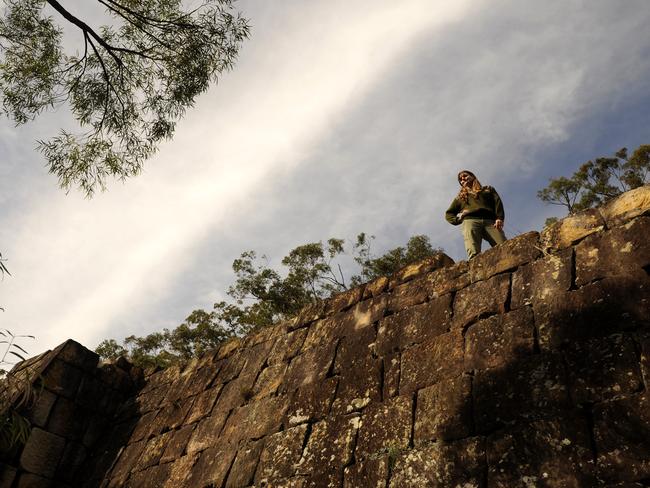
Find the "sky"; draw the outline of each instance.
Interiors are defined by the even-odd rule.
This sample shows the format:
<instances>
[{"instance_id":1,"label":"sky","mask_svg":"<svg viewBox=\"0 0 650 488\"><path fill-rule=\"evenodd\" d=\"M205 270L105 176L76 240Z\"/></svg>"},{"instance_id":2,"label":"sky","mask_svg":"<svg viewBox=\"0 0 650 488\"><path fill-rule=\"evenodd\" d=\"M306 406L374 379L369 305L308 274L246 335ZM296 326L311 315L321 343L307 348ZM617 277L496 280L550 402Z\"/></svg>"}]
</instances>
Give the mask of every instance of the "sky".
<instances>
[{"instance_id":1,"label":"sky","mask_svg":"<svg viewBox=\"0 0 650 488\"><path fill-rule=\"evenodd\" d=\"M243 44L236 66L202 96L179 124L174 139L163 144L138 177L110 183L108 190L88 200L79 191L60 191L35 143L53 136L71 120L64 107L18 128L5 118L0 119L0 251L11 274L0 283L0 328L37 337L20 343L34 355L72 338L93 349L104 339L140 335L179 325L194 308L210 309L234 281L231 262L247 249L266 255L273 267L296 245L338 237L352 241L360 231L377 236L372 247L376 254L406 243L411 235L425 234L457 262L465 257L460 229L445 222L443 214L458 190L456 175L462 169L471 169L483 184L494 185L505 203L507 236L541 229L547 216L562 216L562 210L539 201L535 195L553 177L571 175L582 162L650 142L650 35L650 4L645 0L453 0L358 0L354 2L338 0L241 0L235 5L251 22L251 37ZM66 1L70 9L97 25L103 17L85 0Z\"/></svg>"}]
</instances>

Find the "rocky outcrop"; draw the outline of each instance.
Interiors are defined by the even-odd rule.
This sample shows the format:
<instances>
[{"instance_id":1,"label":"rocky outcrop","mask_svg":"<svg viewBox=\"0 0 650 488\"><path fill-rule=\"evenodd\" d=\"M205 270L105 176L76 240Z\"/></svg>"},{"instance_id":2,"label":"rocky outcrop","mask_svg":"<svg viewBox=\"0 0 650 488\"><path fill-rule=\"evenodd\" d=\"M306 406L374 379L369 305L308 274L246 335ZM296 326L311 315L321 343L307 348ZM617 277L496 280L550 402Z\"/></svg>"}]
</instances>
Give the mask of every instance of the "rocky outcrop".
<instances>
[{"instance_id":1,"label":"rocky outcrop","mask_svg":"<svg viewBox=\"0 0 650 488\"><path fill-rule=\"evenodd\" d=\"M4 466L2 486L269 487L639 487L650 484L650 192L648 186L629 192L604 207L564 219L541 233L523 234L466 262L454 263L443 254L341 294L320 305L307 308L293 320L231 342L189 364L139 378L137 370L122 368L98 369L93 355L71 341L41 358L44 391L29 413L35 424L27 446Z\"/></svg>"}]
</instances>

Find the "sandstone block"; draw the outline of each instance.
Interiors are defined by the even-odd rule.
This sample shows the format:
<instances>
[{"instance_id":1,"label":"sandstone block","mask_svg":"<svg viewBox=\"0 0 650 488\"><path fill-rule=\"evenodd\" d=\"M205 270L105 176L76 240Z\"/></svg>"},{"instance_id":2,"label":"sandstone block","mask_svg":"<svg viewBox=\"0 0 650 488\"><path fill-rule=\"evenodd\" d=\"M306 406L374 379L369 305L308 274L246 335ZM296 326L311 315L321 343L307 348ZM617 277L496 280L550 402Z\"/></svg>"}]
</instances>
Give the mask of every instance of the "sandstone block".
<instances>
[{"instance_id":1,"label":"sandstone block","mask_svg":"<svg viewBox=\"0 0 650 488\"><path fill-rule=\"evenodd\" d=\"M441 335L406 350L402 354L402 363L400 383L400 395L409 394L419 389L436 383L446 378L459 375L463 366L463 337L457 330Z\"/></svg>"},{"instance_id":2,"label":"sandstone block","mask_svg":"<svg viewBox=\"0 0 650 488\"><path fill-rule=\"evenodd\" d=\"M238 449L234 462L227 477L226 488L233 488L246 487L252 484L256 468L260 458L260 454L264 444L263 440L248 442Z\"/></svg>"},{"instance_id":3,"label":"sandstone block","mask_svg":"<svg viewBox=\"0 0 650 488\"><path fill-rule=\"evenodd\" d=\"M227 412L243 405L253 397L253 388L256 377L250 374L249 376L240 376L237 378L224 385L216 403L211 412L218 410Z\"/></svg>"},{"instance_id":4,"label":"sandstone block","mask_svg":"<svg viewBox=\"0 0 650 488\"><path fill-rule=\"evenodd\" d=\"M267 364L272 365L283 362L287 362L297 355L301 349L308 331L308 329L304 328L290 332L278 338L278 339L271 350L267 359Z\"/></svg>"},{"instance_id":5,"label":"sandstone block","mask_svg":"<svg viewBox=\"0 0 650 488\"><path fill-rule=\"evenodd\" d=\"M635 276L642 280L648 277L644 268L650 264L650 217L640 217L620 227L615 228L607 232L591 235L575 247L576 271L576 285L581 286L595 280L609 276L617 275Z\"/></svg>"},{"instance_id":6,"label":"sandstone block","mask_svg":"<svg viewBox=\"0 0 650 488\"><path fill-rule=\"evenodd\" d=\"M376 453L407 449L411 435L412 419L412 397L400 396L383 403L374 403L364 410L361 419L355 454L363 458Z\"/></svg>"},{"instance_id":7,"label":"sandstone block","mask_svg":"<svg viewBox=\"0 0 650 488\"><path fill-rule=\"evenodd\" d=\"M393 288L398 285L414 279L420 277L425 274L441 268L453 265L454 261L444 253L440 252L412 264L406 266L397 271L390 279L390 288Z\"/></svg>"},{"instance_id":8,"label":"sandstone block","mask_svg":"<svg viewBox=\"0 0 650 488\"><path fill-rule=\"evenodd\" d=\"M156 410L154 411L148 412L141 416L137 421L134 428L129 440L130 443L148 439L152 424L155 419L160 411Z\"/></svg>"},{"instance_id":9,"label":"sandstone block","mask_svg":"<svg viewBox=\"0 0 650 488\"><path fill-rule=\"evenodd\" d=\"M434 441L458 439L471 436L472 415L471 377L464 375L456 377L444 380L432 386L419 390L417 396L417 405L415 417L414 436L414 444L418 446Z\"/></svg>"},{"instance_id":10,"label":"sandstone block","mask_svg":"<svg viewBox=\"0 0 650 488\"><path fill-rule=\"evenodd\" d=\"M141 471L158 464L171 437L171 433L168 432L164 434L153 438L146 442L142 453L134 467L134 471Z\"/></svg>"},{"instance_id":11,"label":"sandstone block","mask_svg":"<svg viewBox=\"0 0 650 488\"><path fill-rule=\"evenodd\" d=\"M234 410L226 422L221 435L226 440L234 444L241 440L257 439L280 430L288 405L286 396L268 397L246 405Z\"/></svg>"},{"instance_id":12,"label":"sandstone block","mask_svg":"<svg viewBox=\"0 0 650 488\"><path fill-rule=\"evenodd\" d=\"M192 455L187 455L179 458L170 464L170 469L168 478L162 486L165 488L193 488L189 483L190 474L194 465L198 459L199 455L197 453Z\"/></svg>"},{"instance_id":13,"label":"sandstone block","mask_svg":"<svg viewBox=\"0 0 650 488\"><path fill-rule=\"evenodd\" d=\"M215 358L217 361L225 359L230 356L241 348L243 343L242 339L235 337L228 340L228 341L221 345Z\"/></svg>"},{"instance_id":14,"label":"sandstone block","mask_svg":"<svg viewBox=\"0 0 650 488\"><path fill-rule=\"evenodd\" d=\"M428 296L426 277L422 277L397 286L393 289L391 294L389 297L388 310L392 312L398 312L408 307L422 303L427 300Z\"/></svg>"},{"instance_id":15,"label":"sandstone block","mask_svg":"<svg viewBox=\"0 0 650 488\"><path fill-rule=\"evenodd\" d=\"M351 314L351 319L349 326L355 331L371 325L378 321L383 317L388 306L388 295L381 295L380 297L365 300L359 303L348 312Z\"/></svg>"},{"instance_id":16,"label":"sandstone block","mask_svg":"<svg viewBox=\"0 0 650 488\"><path fill-rule=\"evenodd\" d=\"M302 346L303 352L313 349L337 340L344 336L348 329L352 328L351 324L352 318L348 312L342 312L317 321L311 324L308 330L307 336Z\"/></svg>"},{"instance_id":17,"label":"sandstone block","mask_svg":"<svg viewBox=\"0 0 650 488\"><path fill-rule=\"evenodd\" d=\"M258 376L264 364L265 364L274 343L274 341L265 341L267 342L260 343L250 348L245 350L244 354L246 358L246 362L240 374L243 376L252 375L256 377Z\"/></svg>"},{"instance_id":18,"label":"sandstone block","mask_svg":"<svg viewBox=\"0 0 650 488\"><path fill-rule=\"evenodd\" d=\"M650 212L650 185L646 185L624 193L606 204L599 209L608 227L619 225L633 218Z\"/></svg>"},{"instance_id":19,"label":"sandstone block","mask_svg":"<svg viewBox=\"0 0 650 488\"><path fill-rule=\"evenodd\" d=\"M178 388L177 384L174 383L174 387L170 388L170 386L168 385L161 386L144 394L143 392L136 397L137 409L140 413L144 413L160 409L165 402L167 397L170 393L170 390L174 388Z\"/></svg>"},{"instance_id":20,"label":"sandstone block","mask_svg":"<svg viewBox=\"0 0 650 488\"><path fill-rule=\"evenodd\" d=\"M215 408L212 413L212 415L201 420L192 433L188 442L186 450L189 455L217 444L219 440L219 435L225 423L230 410L219 409Z\"/></svg>"},{"instance_id":21,"label":"sandstone block","mask_svg":"<svg viewBox=\"0 0 650 488\"><path fill-rule=\"evenodd\" d=\"M153 466L143 471L132 473L127 485L127 486L135 488L161 488L165 482L169 477L172 466L168 464L166 465L161 465Z\"/></svg>"},{"instance_id":22,"label":"sandstone block","mask_svg":"<svg viewBox=\"0 0 650 488\"><path fill-rule=\"evenodd\" d=\"M425 284L429 298L435 298L464 288L470 284L469 265L468 261L462 261L453 265L439 269L429 274L425 278Z\"/></svg>"},{"instance_id":23,"label":"sandstone block","mask_svg":"<svg viewBox=\"0 0 650 488\"><path fill-rule=\"evenodd\" d=\"M201 452L196 462L192 467L189 476L186 477L186 486L190 487L217 486L223 486L226 476L236 453L235 447L227 444L211 447Z\"/></svg>"},{"instance_id":24,"label":"sandstone block","mask_svg":"<svg viewBox=\"0 0 650 488\"><path fill-rule=\"evenodd\" d=\"M338 486L343 476L344 467L351 462L355 439L359 425L359 416L337 416L314 424L312 432L309 438L303 455L297 467L297 474L308 477L307 486Z\"/></svg>"},{"instance_id":25,"label":"sandstone block","mask_svg":"<svg viewBox=\"0 0 650 488\"><path fill-rule=\"evenodd\" d=\"M222 383L226 383L232 380L238 376L242 370L246 362L247 358L242 349L238 349L224 360L213 384Z\"/></svg>"},{"instance_id":26,"label":"sandstone block","mask_svg":"<svg viewBox=\"0 0 650 488\"><path fill-rule=\"evenodd\" d=\"M540 235L540 240L544 249L552 251L564 249L576 243L587 236L605 229L605 223L598 209L590 209L585 211L569 216L545 228Z\"/></svg>"},{"instance_id":27,"label":"sandstone block","mask_svg":"<svg viewBox=\"0 0 650 488\"><path fill-rule=\"evenodd\" d=\"M572 271L573 249L569 248L547 256L524 266L520 267L512 276L512 288L511 309L515 309L532 303L544 301L554 296L559 295L569 290L572 285Z\"/></svg>"},{"instance_id":28,"label":"sandstone block","mask_svg":"<svg viewBox=\"0 0 650 488\"><path fill-rule=\"evenodd\" d=\"M465 370L473 370L491 368L512 363L521 357L532 354L534 350L534 320L532 310L529 306L508 313L491 317L475 323L469 327L465 335Z\"/></svg>"},{"instance_id":29,"label":"sandstone block","mask_svg":"<svg viewBox=\"0 0 650 488\"><path fill-rule=\"evenodd\" d=\"M377 338L377 353L383 356L395 350L401 350L413 344L421 342L446 332L450 326L451 310L451 293L425 303L408 308L396 314L386 317L380 321Z\"/></svg>"},{"instance_id":30,"label":"sandstone block","mask_svg":"<svg viewBox=\"0 0 650 488\"><path fill-rule=\"evenodd\" d=\"M288 327L291 330L297 329L308 325L315 321L325 317L326 302L320 301L306 306L300 311L293 321Z\"/></svg>"},{"instance_id":31,"label":"sandstone block","mask_svg":"<svg viewBox=\"0 0 650 488\"><path fill-rule=\"evenodd\" d=\"M485 461L485 451L484 440L480 438L469 438L448 444L436 443L425 448L413 449L397 457L390 481L390 488L399 488L408 487L417 488L421 487L434 488L462 487L487 488L484 481Z\"/></svg>"},{"instance_id":32,"label":"sandstone block","mask_svg":"<svg viewBox=\"0 0 650 488\"><path fill-rule=\"evenodd\" d=\"M634 343L630 337L621 333L603 338L593 339L586 342L574 344L566 353L571 395L575 403L596 402L623 394L638 391L642 385L642 380Z\"/></svg>"},{"instance_id":33,"label":"sandstone block","mask_svg":"<svg viewBox=\"0 0 650 488\"><path fill-rule=\"evenodd\" d=\"M143 452L146 441L140 441L128 445L122 450L116 463L109 474L105 477L110 479L109 485L116 486L120 486L124 484Z\"/></svg>"},{"instance_id":34,"label":"sandstone block","mask_svg":"<svg viewBox=\"0 0 650 488\"><path fill-rule=\"evenodd\" d=\"M510 488L514 486L555 487L588 487L597 486L594 474L594 469L586 422L578 417L567 421L540 421L497 432L487 440L488 477L491 487L502 488Z\"/></svg>"},{"instance_id":35,"label":"sandstone block","mask_svg":"<svg viewBox=\"0 0 650 488\"><path fill-rule=\"evenodd\" d=\"M506 302L509 294L510 284L510 274L504 274L495 276L485 281L475 283L457 292L454 302L453 309L453 313L454 327L463 327L467 324L479 318L498 313L505 313L506 309Z\"/></svg>"},{"instance_id":36,"label":"sandstone block","mask_svg":"<svg viewBox=\"0 0 650 488\"><path fill-rule=\"evenodd\" d=\"M596 405L593 412L594 424L594 434L596 447L598 472L603 479L610 481L631 481L644 480L650 477L650 419L650 396L647 393L601 403Z\"/></svg>"},{"instance_id":37,"label":"sandstone block","mask_svg":"<svg viewBox=\"0 0 650 488\"><path fill-rule=\"evenodd\" d=\"M223 387L222 385L218 385L207 390L198 395L191 404L191 407L184 420L184 424L191 424L209 415L210 414Z\"/></svg>"},{"instance_id":38,"label":"sandstone block","mask_svg":"<svg viewBox=\"0 0 650 488\"><path fill-rule=\"evenodd\" d=\"M334 373L339 374L346 372L352 368L357 368L356 364L364 362L374 351L376 333L373 327L365 327L341 339L338 346L334 363Z\"/></svg>"},{"instance_id":39,"label":"sandstone block","mask_svg":"<svg viewBox=\"0 0 650 488\"><path fill-rule=\"evenodd\" d=\"M364 290L363 297L365 299L372 297L376 297L380 295L385 292L388 286L389 282L389 278L384 276L377 278L367 284Z\"/></svg>"},{"instance_id":40,"label":"sandstone block","mask_svg":"<svg viewBox=\"0 0 650 488\"><path fill-rule=\"evenodd\" d=\"M469 271L471 282L481 281L485 280L497 274L516 269L517 267L535 260L541 255L539 236L538 232L529 232L510 239L503 243L481 253L469 262Z\"/></svg>"},{"instance_id":41,"label":"sandstone block","mask_svg":"<svg viewBox=\"0 0 650 488\"><path fill-rule=\"evenodd\" d=\"M533 303L536 325L539 335L539 342L541 350L554 350L567 343L579 342L596 337L602 337L619 331L643 326L650 323L650 318L647 312L650 306L650 283L620 276L606 278L576 290L553 296L544 301Z\"/></svg>"},{"instance_id":42,"label":"sandstone block","mask_svg":"<svg viewBox=\"0 0 650 488\"><path fill-rule=\"evenodd\" d=\"M361 285L337 294L331 297L326 303L326 313L330 314L332 313L336 313L349 308L353 305L359 302L362 298L365 285Z\"/></svg>"},{"instance_id":43,"label":"sandstone block","mask_svg":"<svg viewBox=\"0 0 650 488\"><path fill-rule=\"evenodd\" d=\"M532 420L557 416L568 408L568 395L564 370L560 357L556 355L539 355L527 358L501 368L479 371L475 374L473 395L475 423L478 432L485 433L517 420L525 419Z\"/></svg>"},{"instance_id":44,"label":"sandstone block","mask_svg":"<svg viewBox=\"0 0 650 488\"><path fill-rule=\"evenodd\" d=\"M259 399L276 393L284 381L288 366L284 363L280 363L266 368L262 370L253 387L253 399Z\"/></svg>"},{"instance_id":45,"label":"sandstone block","mask_svg":"<svg viewBox=\"0 0 650 488\"><path fill-rule=\"evenodd\" d=\"M260 486L275 486L274 480L290 478L295 474L296 467L302 456L303 447L307 430L307 425L300 425L271 435L266 438L255 476L255 482Z\"/></svg>"},{"instance_id":46,"label":"sandstone block","mask_svg":"<svg viewBox=\"0 0 650 488\"><path fill-rule=\"evenodd\" d=\"M294 426L309 421L321 420L329 414L331 405L338 385L338 377L332 377L319 382L311 383L300 388L289 394L289 405L284 422L285 426Z\"/></svg>"},{"instance_id":47,"label":"sandstone block","mask_svg":"<svg viewBox=\"0 0 650 488\"><path fill-rule=\"evenodd\" d=\"M332 414L337 415L348 413L362 409L372 402L378 402L381 398L381 384L382 374L381 367L382 363L380 359L375 359L369 355L365 355L342 369L342 374L339 380L339 386L337 390L336 397L332 405Z\"/></svg>"},{"instance_id":48,"label":"sandstone block","mask_svg":"<svg viewBox=\"0 0 650 488\"><path fill-rule=\"evenodd\" d=\"M174 461L177 459L181 458L188 444L190 438L196 426L192 424L183 427L178 430L171 431L165 434L167 436L163 452L160 458L160 463L166 463Z\"/></svg>"},{"instance_id":49,"label":"sandstone block","mask_svg":"<svg viewBox=\"0 0 650 488\"><path fill-rule=\"evenodd\" d=\"M325 378L334 360L337 342L335 341L328 344L323 344L319 347L312 348L293 358L288 369L283 391L290 392L301 386L314 382L320 382Z\"/></svg>"},{"instance_id":50,"label":"sandstone block","mask_svg":"<svg viewBox=\"0 0 650 488\"><path fill-rule=\"evenodd\" d=\"M389 455L387 454L378 457L359 460L354 464L345 468L343 488L357 488L361 487L384 488L388 486L389 467L390 463Z\"/></svg>"},{"instance_id":51,"label":"sandstone block","mask_svg":"<svg viewBox=\"0 0 650 488\"><path fill-rule=\"evenodd\" d=\"M399 387L401 368L401 353L393 353L383 358L383 367L384 375L382 396L383 400L397 396L399 392Z\"/></svg>"},{"instance_id":52,"label":"sandstone block","mask_svg":"<svg viewBox=\"0 0 650 488\"><path fill-rule=\"evenodd\" d=\"M184 424L187 416L192 409L195 399L195 397L191 397L168 404L162 409L151 423L148 436L154 436L168 430L172 430L177 428Z\"/></svg>"}]
</instances>

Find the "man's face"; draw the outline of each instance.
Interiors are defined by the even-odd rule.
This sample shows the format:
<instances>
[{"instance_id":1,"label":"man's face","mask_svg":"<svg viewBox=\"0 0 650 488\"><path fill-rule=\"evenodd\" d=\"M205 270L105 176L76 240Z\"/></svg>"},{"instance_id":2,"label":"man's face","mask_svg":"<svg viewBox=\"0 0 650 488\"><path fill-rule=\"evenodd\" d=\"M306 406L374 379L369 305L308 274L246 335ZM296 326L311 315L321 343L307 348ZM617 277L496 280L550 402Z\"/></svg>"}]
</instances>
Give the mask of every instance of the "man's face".
<instances>
[{"instance_id":1,"label":"man's face","mask_svg":"<svg viewBox=\"0 0 650 488\"><path fill-rule=\"evenodd\" d=\"M459 178L461 186L467 187L470 186L474 179L474 178L471 174L467 173L460 173Z\"/></svg>"}]
</instances>

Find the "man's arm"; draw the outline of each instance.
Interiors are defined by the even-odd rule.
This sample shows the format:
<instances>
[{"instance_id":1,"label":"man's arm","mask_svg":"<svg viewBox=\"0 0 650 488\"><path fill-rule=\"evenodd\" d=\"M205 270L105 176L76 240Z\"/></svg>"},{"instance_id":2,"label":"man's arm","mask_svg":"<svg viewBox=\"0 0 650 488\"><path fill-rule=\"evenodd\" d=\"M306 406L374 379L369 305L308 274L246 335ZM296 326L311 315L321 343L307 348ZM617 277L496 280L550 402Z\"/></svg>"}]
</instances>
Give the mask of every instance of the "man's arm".
<instances>
[{"instance_id":1,"label":"man's arm","mask_svg":"<svg viewBox=\"0 0 650 488\"><path fill-rule=\"evenodd\" d=\"M492 189L494 197L494 209L496 218L494 226L498 229L502 231L505 218L505 215L503 203L499 195L494 188Z\"/></svg>"}]
</instances>

